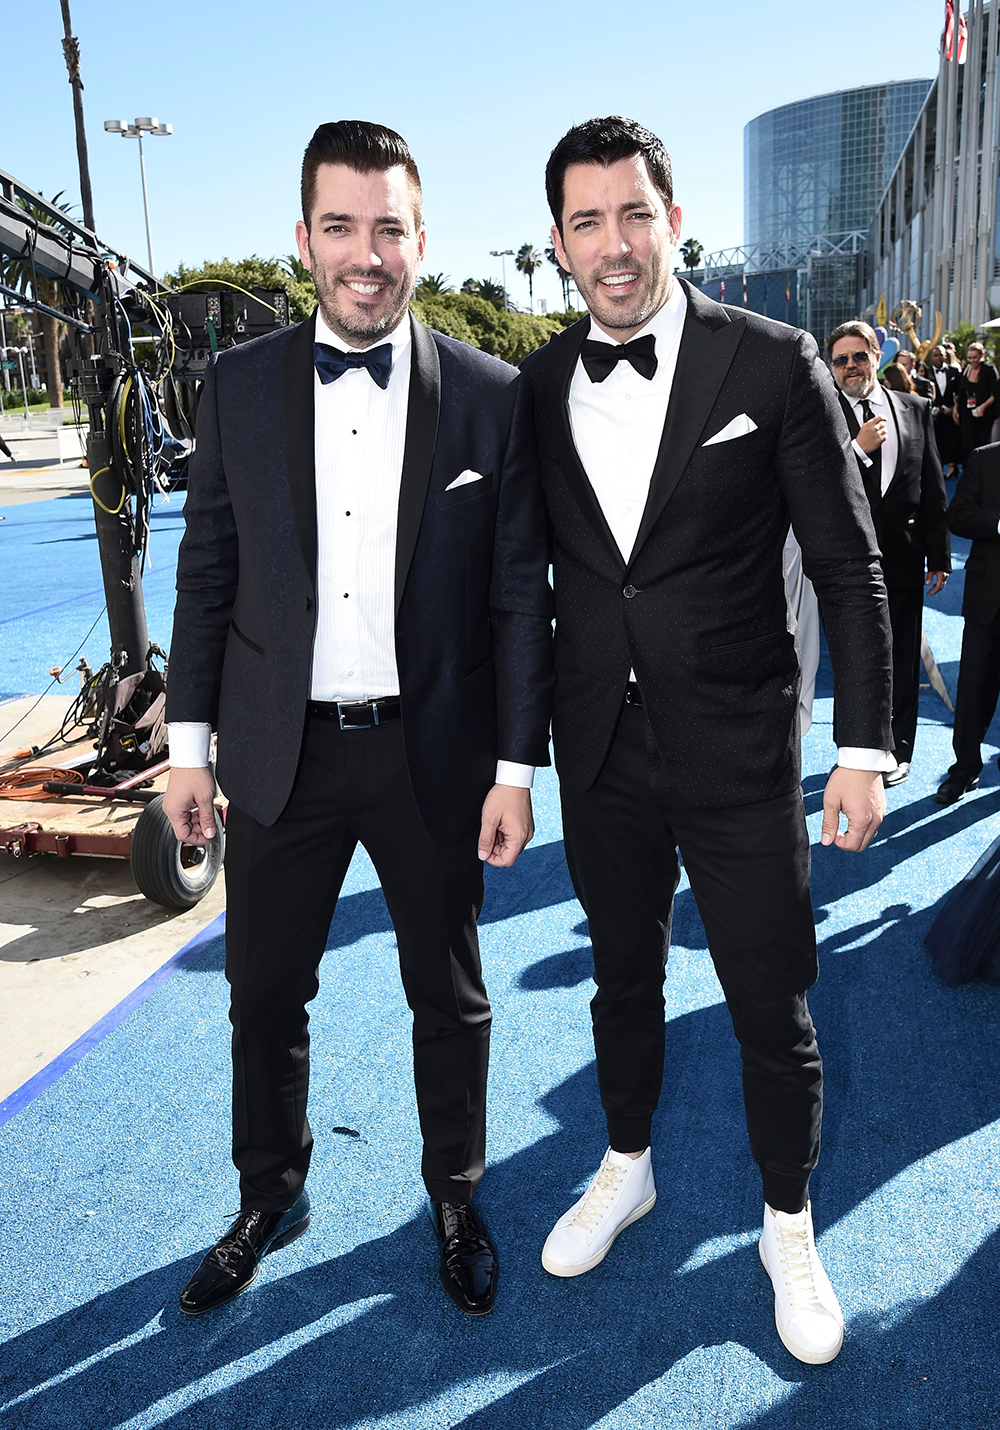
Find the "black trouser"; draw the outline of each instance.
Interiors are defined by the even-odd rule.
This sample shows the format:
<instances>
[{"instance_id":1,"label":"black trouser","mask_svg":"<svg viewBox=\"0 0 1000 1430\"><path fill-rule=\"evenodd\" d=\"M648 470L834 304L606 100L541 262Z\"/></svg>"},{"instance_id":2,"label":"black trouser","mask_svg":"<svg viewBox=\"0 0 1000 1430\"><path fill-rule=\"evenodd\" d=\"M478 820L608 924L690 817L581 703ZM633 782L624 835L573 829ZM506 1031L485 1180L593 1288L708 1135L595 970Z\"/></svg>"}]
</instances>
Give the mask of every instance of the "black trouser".
<instances>
[{"instance_id":1,"label":"black trouser","mask_svg":"<svg viewBox=\"0 0 1000 1430\"><path fill-rule=\"evenodd\" d=\"M920 656L922 633L923 587L891 587L887 589L892 642L893 681L892 724L895 759L900 763L912 761L918 720L921 661Z\"/></svg>"},{"instance_id":2,"label":"black trouser","mask_svg":"<svg viewBox=\"0 0 1000 1430\"><path fill-rule=\"evenodd\" d=\"M484 893L476 833L450 848L434 843L420 818L407 775L400 720L369 729L341 731L337 721L308 716L301 764L289 802L274 827L263 826L230 804L227 822L227 897L226 974L231 986L233 1037L233 1158L240 1174L242 1206L268 1212L290 1207L303 1189L313 1142L306 1114L309 1067L308 1003L318 992L318 968L341 887L357 843L364 845L377 871L396 933L404 992L413 1016L414 1076L423 1145L422 1173L430 1197L438 1201L469 1202L483 1173L485 1157L485 1104L491 1012L481 975L476 924Z\"/></svg>"},{"instance_id":3,"label":"black trouser","mask_svg":"<svg viewBox=\"0 0 1000 1430\"><path fill-rule=\"evenodd\" d=\"M606 763L594 786L585 792L561 785L565 844L573 884L589 920L598 990L591 1004L600 1091L612 1149L630 1153L646 1148L661 1086L665 1044L663 986L680 849L741 1049L745 1108L752 1153L761 1170L766 1202L777 1210L798 1212L807 1200L809 1175L818 1158L822 1102L822 1065L804 992L817 977L816 943L809 891L810 854L800 790L774 800L730 809L702 809L686 804L669 784L643 709L626 705Z\"/></svg>"},{"instance_id":4,"label":"black trouser","mask_svg":"<svg viewBox=\"0 0 1000 1430\"><path fill-rule=\"evenodd\" d=\"M949 773L959 776L966 782L976 777L982 769L981 747L996 709L1000 692L1000 615L991 624L984 625L966 619L964 627L955 708L953 743L956 759Z\"/></svg>"}]
</instances>

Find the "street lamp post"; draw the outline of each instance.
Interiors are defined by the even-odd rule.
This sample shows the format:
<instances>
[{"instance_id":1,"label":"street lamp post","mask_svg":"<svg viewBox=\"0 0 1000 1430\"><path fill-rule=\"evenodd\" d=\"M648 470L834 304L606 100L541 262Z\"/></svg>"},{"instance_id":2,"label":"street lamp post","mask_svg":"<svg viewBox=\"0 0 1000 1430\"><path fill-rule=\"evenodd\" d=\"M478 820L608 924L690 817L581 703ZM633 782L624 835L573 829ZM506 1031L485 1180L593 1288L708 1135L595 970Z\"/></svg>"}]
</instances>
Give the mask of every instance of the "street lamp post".
<instances>
[{"instance_id":1,"label":"street lamp post","mask_svg":"<svg viewBox=\"0 0 1000 1430\"><path fill-rule=\"evenodd\" d=\"M490 250L490 256L500 256L502 261L502 280L504 291L504 309L508 311L508 300L506 287L505 270L505 260L506 256L514 256L514 250Z\"/></svg>"},{"instance_id":2,"label":"street lamp post","mask_svg":"<svg viewBox=\"0 0 1000 1430\"><path fill-rule=\"evenodd\" d=\"M146 233L149 272L155 277L155 271L151 233L146 176L142 143L143 132L156 136L166 136L172 134L172 124L162 123L155 117L135 118L133 125L123 120L104 120L104 127L107 132L137 138L138 143Z\"/></svg>"}]
</instances>

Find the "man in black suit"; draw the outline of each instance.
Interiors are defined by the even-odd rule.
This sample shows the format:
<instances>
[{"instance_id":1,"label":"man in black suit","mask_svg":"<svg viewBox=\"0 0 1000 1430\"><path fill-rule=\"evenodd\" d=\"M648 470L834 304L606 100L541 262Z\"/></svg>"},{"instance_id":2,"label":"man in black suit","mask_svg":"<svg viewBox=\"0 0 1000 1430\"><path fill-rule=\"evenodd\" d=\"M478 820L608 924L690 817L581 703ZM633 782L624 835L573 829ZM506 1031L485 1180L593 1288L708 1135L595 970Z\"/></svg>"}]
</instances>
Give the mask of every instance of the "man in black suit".
<instances>
[{"instance_id":1,"label":"man in black suit","mask_svg":"<svg viewBox=\"0 0 1000 1430\"><path fill-rule=\"evenodd\" d=\"M959 429L953 414L956 401L956 390L961 371L960 367L950 365L943 347L939 345L933 348L930 355L930 369L933 388L932 410L935 439L946 478L954 475L961 458L961 445Z\"/></svg>"},{"instance_id":2,"label":"man in black suit","mask_svg":"<svg viewBox=\"0 0 1000 1430\"><path fill-rule=\"evenodd\" d=\"M883 776L887 785L899 784L908 777L918 721L924 584L932 597L942 591L950 571L950 540L947 524L947 495L932 427L930 403L920 397L882 387L877 380L879 352L876 334L866 322L854 321L842 324L831 333L826 346L872 515L888 597L893 646L893 699L892 728L896 768ZM834 722L839 723L839 701Z\"/></svg>"},{"instance_id":3,"label":"man in black suit","mask_svg":"<svg viewBox=\"0 0 1000 1430\"><path fill-rule=\"evenodd\" d=\"M953 742L956 759L936 794L938 804L950 805L978 786L982 762L981 747L1000 698L1000 442L975 449L969 456L948 509L948 524L953 534L973 540L966 563L962 613L965 619L955 709Z\"/></svg>"},{"instance_id":4,"label":"man in black suit","mask_svg":"<svg viewBox=\"0 0 1000 1430\"><path fill-rule=\"evenodd\" d=\"M889 621L872 526L833 386L810 335L710 300L670 272L681 230L666 150L655 136L631 120L614 116L578 125L555 146L545 174L556 252L586 301L591 314L524 361L518 401L532 413L542 486L552 526L556 619L555 756L560 777L566 850L575 889L588 916L598 991L592 1003L597 1070L610 1144L593 1183L548 1235L541 1260L552 1275L576 1277L602 1261L620 1231L652 1208L656 1198L649 1143L664 1063L664 975L681 851L742 1050L748 1130L765 1189L761 1254L772 1280L778 1331L792 1353L810 1363L832 1360L843 1341L843 1316L815 1249L807 1187L819 1150L822 1067L805 995L818 973L809 886L810 855L800 782L799 661L783 576L782 549L791 520L825 616L841 705L841 762L824 795L823 844L860 851L873 837L885 808L879 769L891 760Z\"/></svg>"},{"instance_id":5,"label":"man in black suit","mask_svg":"<svg viewBox=\"0 0 1000 1430\"><path fill-rule=\"evenodd\" d=\"M509 866L531 835L531 767L548 762L551 621L543 511L530 464L517 459L509 442L516 370L422 326L407 311L425 242L418 171L401 136L377 124L344 121L319 127L305 152L298 245L316 284L320 308L311 320L225 352L213 362L202 395L179 560L168 700L172 767L166 805L179 839L197 845L213 834L215 782L207 763L210 728L218 726L218 777L228 798L226 975L231 985L234 1065L233 1156L240 1175L241 1213L182 1292L181 1309L194 1315L226 1301L254 1280L260 1257L309 1225L305 1181L313 1143L307 1119L308 1004L318 990L317 971L343 879L359 841L376 866L396 932L404 990L413 1015L414 1067L425 1180L441 1250L440 1279L451 1298L470 1315L491 1310L496 1284L496 1254L471 1200L483 1172L490 1008L481 975L475 922L483 899L482 860Z\"/></svg>"}]
</instances>

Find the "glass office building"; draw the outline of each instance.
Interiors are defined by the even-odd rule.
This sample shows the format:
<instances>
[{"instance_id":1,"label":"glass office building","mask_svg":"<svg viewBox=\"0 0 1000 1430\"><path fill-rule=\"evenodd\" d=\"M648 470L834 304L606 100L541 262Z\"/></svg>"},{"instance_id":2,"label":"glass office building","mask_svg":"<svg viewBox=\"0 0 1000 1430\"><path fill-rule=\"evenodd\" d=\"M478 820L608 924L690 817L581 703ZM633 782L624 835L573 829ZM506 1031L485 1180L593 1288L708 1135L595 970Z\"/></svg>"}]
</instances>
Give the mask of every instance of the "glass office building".
<instances>
[{"instance_id":1,"label":"glass office building","mask_svg":"<svg viewBox=\"0 0 1000 1430\"><path fill-rule=\"evenodd\" d=\"M769 111L752 120L744 130L744 246L771 245L790 239L866 231L933 82L922 79L870 86L818 96Z\"/></svg>"}]
</instances>

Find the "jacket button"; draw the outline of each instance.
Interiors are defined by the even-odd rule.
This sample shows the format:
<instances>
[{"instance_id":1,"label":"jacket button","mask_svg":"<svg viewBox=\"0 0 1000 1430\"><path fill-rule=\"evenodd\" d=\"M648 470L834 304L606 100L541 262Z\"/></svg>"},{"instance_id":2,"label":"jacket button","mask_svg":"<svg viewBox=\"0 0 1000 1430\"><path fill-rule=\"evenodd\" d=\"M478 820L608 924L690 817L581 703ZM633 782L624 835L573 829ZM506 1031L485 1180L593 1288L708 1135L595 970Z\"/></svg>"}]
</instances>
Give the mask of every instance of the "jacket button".
<instances>
[{"instance_id":1,"label":"jacket button","mask_svg":"<svg viewBox=\"0 0 1000 1430\"><path fill-rule=\"evenodd\" d=\"M629 584L624 589L622 594L627 599L632 599L637 594L637 590L633 585Z\"/></svg>"}]
</instances>

